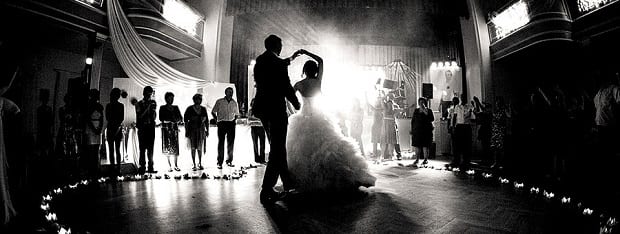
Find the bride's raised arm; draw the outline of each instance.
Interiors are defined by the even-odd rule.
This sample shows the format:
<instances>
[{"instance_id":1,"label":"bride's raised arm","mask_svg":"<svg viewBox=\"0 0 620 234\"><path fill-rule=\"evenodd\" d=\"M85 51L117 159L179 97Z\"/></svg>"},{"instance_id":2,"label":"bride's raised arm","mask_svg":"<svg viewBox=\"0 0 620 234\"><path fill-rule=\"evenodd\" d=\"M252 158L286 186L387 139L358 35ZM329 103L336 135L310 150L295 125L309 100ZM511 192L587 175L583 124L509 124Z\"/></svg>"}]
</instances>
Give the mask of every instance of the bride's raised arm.
<instances>
[{"instance_id":1,"label":"bride's raised arm","mask_svg":"<svg viewBox=\"0 0 620 234\"><path fill-rule=\"evenodd\" d=\"M322 58L317 55L310 52L306 50L302 49L302 53L307 55L313 59L318 63L318 71L317 78L320 82L322 80L323 68L323 62Z\"/></svg>"}]
</instances>

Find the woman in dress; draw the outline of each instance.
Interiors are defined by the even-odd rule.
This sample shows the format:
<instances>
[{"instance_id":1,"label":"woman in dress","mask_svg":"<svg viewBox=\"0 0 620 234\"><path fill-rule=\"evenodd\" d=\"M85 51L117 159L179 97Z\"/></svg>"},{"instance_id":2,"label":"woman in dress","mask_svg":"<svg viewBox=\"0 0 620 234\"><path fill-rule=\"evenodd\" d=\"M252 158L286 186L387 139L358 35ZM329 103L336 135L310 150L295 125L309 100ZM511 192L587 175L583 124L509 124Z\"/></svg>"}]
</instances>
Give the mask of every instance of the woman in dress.
<instances>
[{"instance_id":1,"label":"woman in dress","mask_svg":"<svg viewBox=\"0 0 620 234\"><path fill-rule=\"evenodd\" d=\"M392 99L388 96L384 102L383 117L383 129L382 140L383 160L391 160L393 156L393 152L396 151L398 160L401 160L401 154L398 139L398 129L396 124L394 106Z\"/></svg>"},{"instance_id":2,"label":"woman in dress","mask_svg":"<svg viewBox=\"0 0 620 234\"><path fill-rule=\"evenodd\" d=\"M161 122L162 140L162 151L165 156L167 156L169 167L169 172L176 171L180 171L180 168L178 166L179 146L178 135L179 130L178 125L184 120L177 105L172 105L174 98L174 94L171 92L167 92L165 95L165 100L166 104L160 107L159 114L159 118ZM171 158L173 159L174 163L174 168L172 167Z\"/></svg>"},{"instance_id":3,"label":"woman in dress","mask_svg":"<svg viewBox=\"0 0 620 234\"><path fill-rule=\"evenodd\" d=\"M201 164L203 149L205 145L206 138L209 133L209 122L207 110L204 106L201 106L202 100L202 94L195 94L192 99L193 99L194 105L188 107L184 114L186 136L189 142L192 159L193 166L192 170L203 170L204 168ZM198 155L198 167L195 162L196 152Z\"/></svg>"},{"instance_id":4,"label":"woman in dress","mask_svg":"<svg viewBox=\"0 0 620 234\"><path fill-rule=\"evenodd\" d=\"M313 192L320 193L325 192L354 191L361 186L369 187L374 186L376 178L369 174L366 163L359 150L354 139L344 136L341 131L336 120L322 112L317 101L321 93L321 81L323 70L322 58L305 50L300 50L300 54L306 54L316 61L306 61L303 70L304 79L296 83L293 87L302 94L303 106L300 112L293 115L289 118L289 134L287 139L288 163L290 174L300 192Z\"/></svg>"},{"instance_id":5,"label":"woman in dress","mask_svg":"<svg viewBox=\"0 0 620 234\"><path fill-rule=\"evenodd\" d=\"M421 154L424 158L423 164L428 164L429 148L432 142L433 134L432 136L433 127L432 122L434 121L434 117L432 112L427 106L427 100L422 97L418 99L418 107L414 110L413 115L411 122L411 126L412 144L416 149L416 159L413 164L418 164Z\"/></svg>"}]
</instances>

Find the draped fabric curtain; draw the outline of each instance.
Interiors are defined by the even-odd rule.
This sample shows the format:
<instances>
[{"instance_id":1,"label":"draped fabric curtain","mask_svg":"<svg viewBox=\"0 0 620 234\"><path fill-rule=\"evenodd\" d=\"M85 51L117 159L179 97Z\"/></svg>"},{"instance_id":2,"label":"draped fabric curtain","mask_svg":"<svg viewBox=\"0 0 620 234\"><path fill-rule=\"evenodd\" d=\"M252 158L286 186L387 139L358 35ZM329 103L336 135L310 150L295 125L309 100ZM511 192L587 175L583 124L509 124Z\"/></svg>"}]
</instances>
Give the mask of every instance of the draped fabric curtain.
<instances>
[{"instance_id":1,"label":"draped fabric curtain","mask_svg":"<svg viewBox=\"0 0 620 234\"><path fill-rule=\"evenodd\" d=\"M149 86L158 87L170 85L178 86L188 88L200 88L212 85L214 84L204 79L190 76L179 71L168 65L148 49L125 15L118 0L110 0L107 5L109 25L110 32L113 48L120 64L127 75L137 83L142 86Z\"/></svg>"}]
</instances>

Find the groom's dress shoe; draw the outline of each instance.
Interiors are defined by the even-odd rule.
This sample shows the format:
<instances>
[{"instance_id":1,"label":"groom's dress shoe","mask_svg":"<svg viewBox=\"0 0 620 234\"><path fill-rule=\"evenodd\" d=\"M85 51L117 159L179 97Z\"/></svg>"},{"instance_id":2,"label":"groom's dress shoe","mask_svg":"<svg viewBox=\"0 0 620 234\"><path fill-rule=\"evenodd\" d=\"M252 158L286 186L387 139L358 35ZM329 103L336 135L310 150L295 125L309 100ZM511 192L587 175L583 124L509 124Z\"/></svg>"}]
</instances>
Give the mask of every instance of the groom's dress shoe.
<instances>
[{"instance_id":1,"label":"groom's dress shoe","mask_svg":"<svg viewBox=\"0 0 620 234\"><path fill-rule=\"evenodd\" d=\"M260 202L264 205L270 205L276 202L278 195L277 193L270 189L268 190L262 189L260 193Z\"/></svg>"}]
</instances>

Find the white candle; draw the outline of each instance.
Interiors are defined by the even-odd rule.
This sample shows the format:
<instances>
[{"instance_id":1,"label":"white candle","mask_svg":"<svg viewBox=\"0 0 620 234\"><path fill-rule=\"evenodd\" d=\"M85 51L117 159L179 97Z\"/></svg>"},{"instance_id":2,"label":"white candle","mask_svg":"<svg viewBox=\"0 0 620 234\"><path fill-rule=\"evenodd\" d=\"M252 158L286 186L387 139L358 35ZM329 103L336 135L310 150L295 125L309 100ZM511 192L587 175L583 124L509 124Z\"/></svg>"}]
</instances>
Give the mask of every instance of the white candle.
<instances>
[{"instance_id":1,"label":"white candle","mask_svg":"<svg viewBox=\"0 0 620 234\"><path fill-rule=\"evenodd\" d=\"M45 216L48 221L53 221L57 220L56 214L54 213L50 213Z\"/></svg>"},{"instance_id":2,"label":"white candle","mask_svg":"<svg viewBox=\"0 0 620 234\"><path fill-rule=\"evenodd\" d=\"M59 231L57 232L60 234L69 234L71 233L71 229L70 228L66 229L62 227L61 227Z\"/></svg>"},{"instance_id":3,"label":"white candle","mask_svg":"<svg viewBox=\"0 0 620 234\"><path fill-rule=\"evenodd\" d=\"M561 200L562 203L565 204L570 203L571 198L569 197L562 197Z\"/></svg>"}]
</instances>

